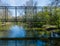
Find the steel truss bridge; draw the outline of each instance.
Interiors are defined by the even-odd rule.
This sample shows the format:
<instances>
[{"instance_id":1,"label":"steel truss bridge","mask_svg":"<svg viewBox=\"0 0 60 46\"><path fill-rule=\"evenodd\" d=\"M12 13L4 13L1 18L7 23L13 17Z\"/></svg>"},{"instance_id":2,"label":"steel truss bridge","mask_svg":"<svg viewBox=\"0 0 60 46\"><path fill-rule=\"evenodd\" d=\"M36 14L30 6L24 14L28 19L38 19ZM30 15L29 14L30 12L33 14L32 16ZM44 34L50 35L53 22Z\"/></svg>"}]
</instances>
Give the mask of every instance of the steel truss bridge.
<instances>
[{"instance_id":1,"label":"steel truss bridge","mask_svg":"<svg viewBox=\"0 0 60 46\"><path fill-rule=\"evenodd\" d=\"M18 10L22 11L20 10L25 10L23 12L25 16L26 14L26 10L27 10L34 9L32 11L34 15L34 11L35 11L35 15L38 11L42 11L43 14L43 11L44 7L38 6L0 6L0 10L4 9L3 15L4 13L3 17L4 15L4 20L2 16L1 20L3 20L7 22L17 22L16 21L19 22L21 20L17 18L18 14L17 16L18 12L17 14ZM14 20L10 19L8 19L8 15L7 11L9 11L9 9L14 10L15 14L14 12L15 20L15 21ZM51 8L49 7L46 9L51 11ZM6 20L6 19L7 19L8 20Z\"/></svg>"}]
</instances>

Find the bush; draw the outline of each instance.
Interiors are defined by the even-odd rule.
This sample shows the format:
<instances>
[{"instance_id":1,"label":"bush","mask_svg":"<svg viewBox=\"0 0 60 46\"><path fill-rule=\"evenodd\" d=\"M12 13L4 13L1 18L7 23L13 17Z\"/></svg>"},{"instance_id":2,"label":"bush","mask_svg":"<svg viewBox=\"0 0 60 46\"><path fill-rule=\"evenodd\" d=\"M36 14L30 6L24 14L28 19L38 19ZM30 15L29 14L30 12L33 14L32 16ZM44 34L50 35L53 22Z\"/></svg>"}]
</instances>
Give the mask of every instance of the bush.
<instances>
[{"instance_id":1,"label":"bush","mask_svg":"<svg viewBox=\"0 0 60 46\"><path fill-rule=\"evenodd\" d=\"M39 28L43 26L45 24L42 22L34 22L30 25L32 25L32 27L38 27Z\"/></svg>"}]
</instances>

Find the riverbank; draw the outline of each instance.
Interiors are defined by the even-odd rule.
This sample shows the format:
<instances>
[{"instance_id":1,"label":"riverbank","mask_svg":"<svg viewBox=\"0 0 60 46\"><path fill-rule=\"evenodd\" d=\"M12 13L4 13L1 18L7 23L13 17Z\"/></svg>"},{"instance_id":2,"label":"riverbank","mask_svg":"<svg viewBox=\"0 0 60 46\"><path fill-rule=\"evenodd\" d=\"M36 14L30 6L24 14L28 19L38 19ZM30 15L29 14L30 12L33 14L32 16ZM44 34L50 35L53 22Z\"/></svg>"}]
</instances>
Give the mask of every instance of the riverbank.
<instances>
[{"instance_id":1,"label":"riverbank","mask_svg":"<svg viewBox=\"0 0 60 46\"><path fill-rule=\"evenodd\" d=\"M48 36L52 35L51 34L51 32L57 32L55 33L59 32L59 29L48 30L46 29L53 28L57 28L54 26L49 25L51 26L47 25L49 26L45 25L42 26L44 27L29 27L29 24L28 23L20 22L15 23L17 22L6 22L4 23L0 23L0 31L9 31L11 27L11 26L18 25L16 26L21 26L28 32L27 35L30 34L34 34L32 35L38 34L36 35L40 37L41 36L47 35ZM30 32L31 33L29 33L29 32ZM34 32L35 32L36 33L34 33Z\"/></svg>"}]
</instances>

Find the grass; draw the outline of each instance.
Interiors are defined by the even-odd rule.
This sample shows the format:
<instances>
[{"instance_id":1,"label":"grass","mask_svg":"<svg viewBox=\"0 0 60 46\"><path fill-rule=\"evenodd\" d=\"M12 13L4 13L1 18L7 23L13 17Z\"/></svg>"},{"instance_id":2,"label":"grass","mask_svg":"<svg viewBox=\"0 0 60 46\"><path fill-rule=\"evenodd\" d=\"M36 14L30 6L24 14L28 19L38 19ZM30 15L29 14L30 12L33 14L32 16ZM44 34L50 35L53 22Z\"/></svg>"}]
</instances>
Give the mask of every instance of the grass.
<instances>
[{"instance_id":1,"label":"grass","mask_svg":"<svg viewBox=\"0 0 60 46\"><path fill-rule=\"evenodd\" d=\"M12 25L13 26L14 25L23 26L24 28L28 26L28 24L27 23L19 22L15 23L17 22L3 22L5 23L0 22L0 31L6 31L10 29Z\"/></svg>"},{"instance_id":2,"label":"grass","mask_svg":"<svg viewBox=\"0 0 60 46\"><path fill-rule=\"evenodd\" d=\"M11 24L13 23L9 22L4 23L0 22L0 31L5 31L9 30L9 28L13 25Z\"/></svg>"}]
</instances>

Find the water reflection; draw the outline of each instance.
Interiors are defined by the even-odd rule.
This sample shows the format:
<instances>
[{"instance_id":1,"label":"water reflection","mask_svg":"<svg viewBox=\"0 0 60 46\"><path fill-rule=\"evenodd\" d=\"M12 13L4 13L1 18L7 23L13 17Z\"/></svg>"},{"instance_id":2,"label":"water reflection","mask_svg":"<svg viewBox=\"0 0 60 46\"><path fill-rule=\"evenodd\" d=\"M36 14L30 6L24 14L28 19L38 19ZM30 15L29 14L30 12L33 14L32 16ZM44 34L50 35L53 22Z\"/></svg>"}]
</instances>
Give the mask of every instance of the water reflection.
<instances>
[{"instance_id":1,"label":"water reflection","mask_svg":"<svg viewBox=\"0 0 60 46\"><path fill-rule=\"evenodd\" d=\"M17 46L15 45L20 46L45 46L45 43L43 41L37 40L38 41L34 40L11 40L7 41L0 41L1 44L0 45L3 46ZM8 30L7 33L8 33L5 37L13 38L17 38L26 37L26 32L22 26L19 26L15 25L11 27L9 32Z\"/></svg>"},{"instance_id":2,"label":"water reflection","mask_svg":"<svg viewBox=\"0 0 60 46\"><path fill-rule=\"evenodd\" d=\"M10 28L10 31L8 37L12 38L21 37L25 37L26 33L26 32L22 26L18 26L17 25L13 26Z\"/></svg>"},{"instance_id":3,"label":"water reflection","mask_svg":"<svg viewBox=\"0 0 60 46\"><path fill-rule=\"evenodd\" d=\"M46 43L40 40L37 40L37 46L45 46Z\"/></svg>"}]
</instances>

